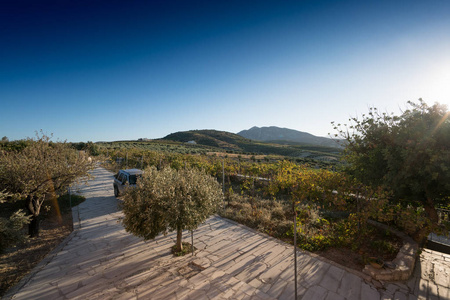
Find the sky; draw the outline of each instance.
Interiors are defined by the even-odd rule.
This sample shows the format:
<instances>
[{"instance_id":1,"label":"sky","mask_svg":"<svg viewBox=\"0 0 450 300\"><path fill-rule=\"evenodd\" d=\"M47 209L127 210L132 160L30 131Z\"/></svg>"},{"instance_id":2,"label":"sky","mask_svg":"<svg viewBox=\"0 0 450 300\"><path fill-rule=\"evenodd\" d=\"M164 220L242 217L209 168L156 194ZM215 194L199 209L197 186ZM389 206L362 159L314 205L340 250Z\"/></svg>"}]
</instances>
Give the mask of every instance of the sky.
<instances>
[{"instance_id":1,"label":"sky","mask_svg":"<svg viewBox=\"0 0 450 300\"><path fill-rule=\"evenodd\" d=\"M406 108L407 101L422 98L430 105L436 102L450 105L450 0L306 1L232 1L172 1L62 0L48 1L2 0L0 4L0 136L14 140L34 137L39 130L59 141L109 141L145 138L161 138L173 132L200 129L216 129L235 133L256 126L278 126L306 132L319 136L334 134L331 122L346 123L348 119L366 113L370 107L397 113Z\"/></svg>"}]
</instances>

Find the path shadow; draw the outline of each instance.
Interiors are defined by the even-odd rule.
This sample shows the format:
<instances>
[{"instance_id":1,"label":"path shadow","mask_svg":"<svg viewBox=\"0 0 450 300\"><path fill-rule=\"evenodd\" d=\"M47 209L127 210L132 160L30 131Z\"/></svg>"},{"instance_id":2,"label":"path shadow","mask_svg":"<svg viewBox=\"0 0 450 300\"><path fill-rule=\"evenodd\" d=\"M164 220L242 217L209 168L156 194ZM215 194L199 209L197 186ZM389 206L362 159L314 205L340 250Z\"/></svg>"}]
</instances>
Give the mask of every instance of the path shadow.
<instances>
[{"instance_id":1,"label":"path shadow","mask_svg":"<svg viewBox=\"0 0 450 300\"><path fill-rule=\"evenodd\" d=\"M436 263L426 258L422 258L420 254L416 259L415 267L412 275L406 283L410 290L410 294L414 294L418 299L450 299L443 296L443 289L439 296L439 286L435 282L435 273L434 266L431 265ZM446 287L446 288L448 292L448 287Z\"/></svg>"}]
</instances>

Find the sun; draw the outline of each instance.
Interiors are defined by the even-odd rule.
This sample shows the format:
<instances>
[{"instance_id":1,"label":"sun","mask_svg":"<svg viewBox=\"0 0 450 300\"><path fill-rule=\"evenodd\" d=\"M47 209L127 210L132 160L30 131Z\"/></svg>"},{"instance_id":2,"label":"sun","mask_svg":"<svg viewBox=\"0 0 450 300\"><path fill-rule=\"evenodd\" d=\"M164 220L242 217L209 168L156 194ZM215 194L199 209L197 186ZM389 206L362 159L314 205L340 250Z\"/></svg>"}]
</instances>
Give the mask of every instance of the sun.
<instances>
[{"instance_id":1,"label":"sun","mask_svg":"<svg viewBox=\"0 0 450 300\"><path fill-rule=\"evenodd\" d=\"M428 73L429 75L427 82L426 90L430 93L430 97L427 100L434 103L435 102L446 105L449 110L450 108L450 59L443 59L438 61L440 62L434 65Z\"/></svg>"},{"instance_id":2,"label":"sun","mask_svg":"<svg viewBox=\"0 0 450 300\"><path fill-rule=\"evenodd\" d=\"M447 109L450 109L450 59L445 63L437 64L431 67L427 72L423 72L418 84L415 88L415 92L418 93L418 97L422 98L427 104L431 105L437 102L437 103L442 104L447 106Z\"/></svg>"}]
</instances>

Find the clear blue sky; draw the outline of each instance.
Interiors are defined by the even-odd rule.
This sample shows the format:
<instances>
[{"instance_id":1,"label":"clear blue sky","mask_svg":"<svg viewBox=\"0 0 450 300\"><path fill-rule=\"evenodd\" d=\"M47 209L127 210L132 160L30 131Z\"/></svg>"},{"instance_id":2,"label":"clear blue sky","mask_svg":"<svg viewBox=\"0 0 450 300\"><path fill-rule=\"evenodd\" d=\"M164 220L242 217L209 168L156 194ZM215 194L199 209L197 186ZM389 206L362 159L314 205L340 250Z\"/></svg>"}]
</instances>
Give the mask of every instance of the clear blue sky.
<instances>
[{"instance_id":1,"label":"clear blue sky","mask_svg":"<svg viewBox=\"0 0 450 300\"><path fill-rule=\"evenodd\" d=\"M285 127L324 136L333 131L330 121L345 123L349 117L365 113L371 105L384 110L398 112L408 101L422 98L430 104L438 102L450 105L450 0L416 1L412 0L340 1L163 1L70 0L40 1L2 0L0 7L0 136L6 136L11 140L31 137L40 129L60 140L77 141L106 141L145 138L159 138L174 132L195 129L213 129L235 132L255 126L274 126Z\"/></svg>"}]
</instances>

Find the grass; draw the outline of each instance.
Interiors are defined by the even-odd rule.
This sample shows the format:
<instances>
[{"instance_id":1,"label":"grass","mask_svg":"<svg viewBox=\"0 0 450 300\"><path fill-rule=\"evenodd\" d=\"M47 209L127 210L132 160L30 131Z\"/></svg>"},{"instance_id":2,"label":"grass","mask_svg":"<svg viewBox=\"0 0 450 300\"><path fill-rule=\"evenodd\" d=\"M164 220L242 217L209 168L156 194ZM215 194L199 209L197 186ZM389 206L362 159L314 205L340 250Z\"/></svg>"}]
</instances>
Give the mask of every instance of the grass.
<instances>
[{"instance_id":1,"label":"grass","mask_svg":"<svg viewBox=\"0 0 450 300\"><path fill-rule=\"evenodd\" d=\"M176 246L177 245L175 245L171 247L171 251L174 256L183 256L187 254L191 254L192 252L193 251L197 250L197 248L193 247L194 248L192 251L192 247L190 243L186 242L182 242L182 247L183 247L182 251L177 251Z\"/></svg>"}]
</instances>

